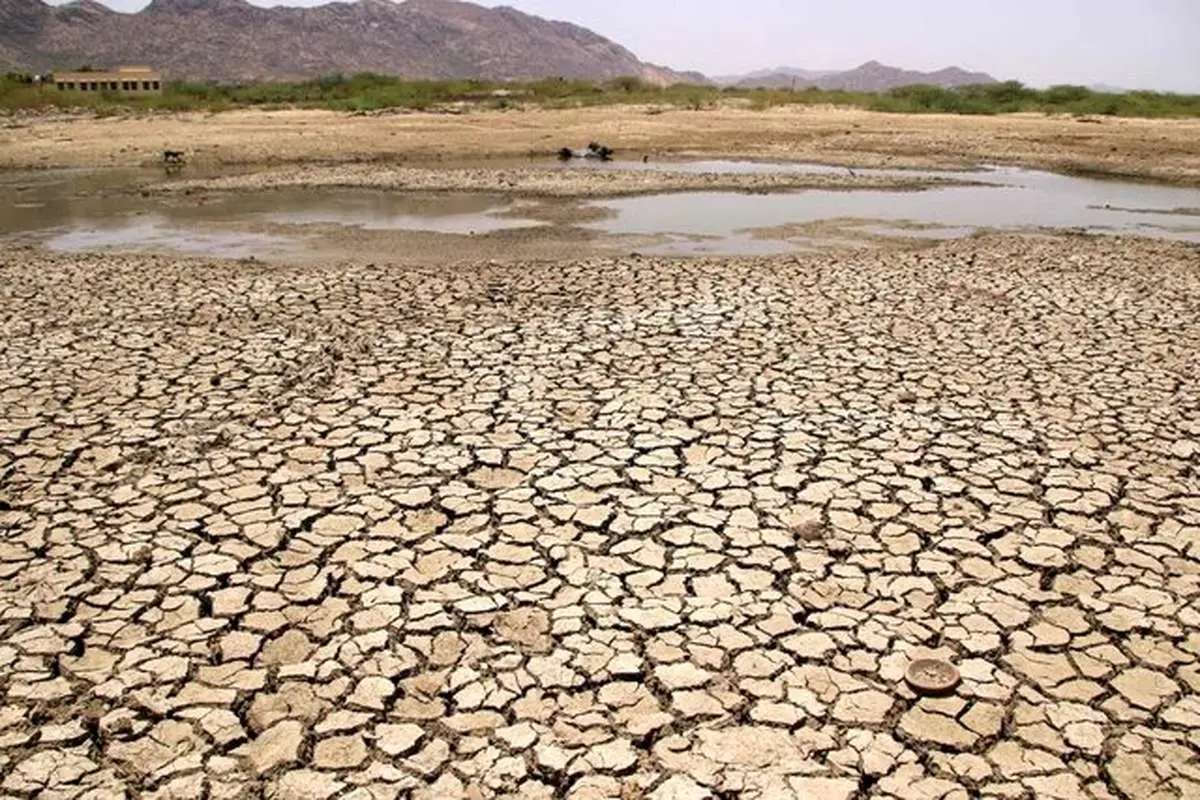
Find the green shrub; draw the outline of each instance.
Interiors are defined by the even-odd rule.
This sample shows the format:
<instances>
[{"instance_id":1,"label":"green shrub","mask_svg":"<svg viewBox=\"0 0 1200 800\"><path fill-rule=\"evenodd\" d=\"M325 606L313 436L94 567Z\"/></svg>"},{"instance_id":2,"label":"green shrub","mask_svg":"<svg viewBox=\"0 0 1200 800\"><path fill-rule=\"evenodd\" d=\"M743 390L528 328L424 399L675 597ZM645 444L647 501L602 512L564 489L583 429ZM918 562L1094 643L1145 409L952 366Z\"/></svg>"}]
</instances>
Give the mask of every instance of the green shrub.
<instances>
[{"instance_id":1,"label":"green shrub","mask_svg":"<svg viewBox=\"0 0 1200 800\"><path fill-rule=\"evenodd\" d=\"M1041 93L1041 102L1048 106L1067 106L1080 103L1091 98L1095 93L1086 87L1074 85L1056 85L1048 88Z\"/></svg>"},{"instance_id":2,"label":"green shrub","mask_svg":"<svg viewBox=\"0 0 1200 800\"><path fill-rule=\"evenodd\" d=\"M473 103L496 109L533 105L552 109L626 103L702 110L728 98L744 98L756 110L795 104L852 106L886 112L923 113L991 114L1030 111L1065 114L1155 117L1200 117L1200 96L1139 91L1122 94L1099 93L1082 86L1062 85L1038 91L1016 81L951 88L928 85L907 86L880 93L827 90L811 87L796 91L785 89L748 89L680 84L661 88L632 75L601 82L559 78L503 83L475 80L411 80L373 73L345 74L335 73L304 81L219 84L196 82L169 82L161 95L125 95L108 93L60 92L51 85L35 86L23 74L11 73L0 78L0 110L79 107L116 114L128 110L214 111L238 107L296 107L359 111L395 108L422 110L450 103Z\"/></svg>"}]
</instances>

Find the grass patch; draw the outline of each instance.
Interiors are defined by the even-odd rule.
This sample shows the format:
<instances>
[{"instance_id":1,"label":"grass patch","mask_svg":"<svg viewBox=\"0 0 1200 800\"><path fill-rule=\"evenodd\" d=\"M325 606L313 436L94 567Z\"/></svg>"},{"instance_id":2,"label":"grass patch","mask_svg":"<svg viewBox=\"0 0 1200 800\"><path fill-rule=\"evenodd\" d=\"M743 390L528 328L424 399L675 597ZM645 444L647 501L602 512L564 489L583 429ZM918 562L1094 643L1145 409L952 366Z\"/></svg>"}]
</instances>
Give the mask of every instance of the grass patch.
<instances>
[{"instance_id":1,"label":"grass patch","mask_svg":"<svg viewBox=\"0 0 1200 800\"><path fill-rule=\"evenodd\" d=\"M1119 94L1096 92L1081 86L1055 86L1039 91L1015 81L953 88L917 84L877 93L807 89L798 90L741 89L681 84L661 88L629 76L604 82L558 79L502 83L473 80L411 80L371 73L348 75L336 74L301 82L265 82L239 85L190 82L169 83L160 95L126 96L108 93L62 92L49 85L34 85L26 76L11 73L0 79L0 111L71 109L88 109L100 114L146 111L214 111L250 107L295 107L357 112L389 110L426 110L454 105L498 109L586 107L619 104L647 104L659 107L701 110L733 97L745 100L756 110L789 105L835 105L898 113L1002 114L1025 111L1084 116L1151 117L1200 117L1200 96L1141 91Z\"/></svg>"}]
</instances>

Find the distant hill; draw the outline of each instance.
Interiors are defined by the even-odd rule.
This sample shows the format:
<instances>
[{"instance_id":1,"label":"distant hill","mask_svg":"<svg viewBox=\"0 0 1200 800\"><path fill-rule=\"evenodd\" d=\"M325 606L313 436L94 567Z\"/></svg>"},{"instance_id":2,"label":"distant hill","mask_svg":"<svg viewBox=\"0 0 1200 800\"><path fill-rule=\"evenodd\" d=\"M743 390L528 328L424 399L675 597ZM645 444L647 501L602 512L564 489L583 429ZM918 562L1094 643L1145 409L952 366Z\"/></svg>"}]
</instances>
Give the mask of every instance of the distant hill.
<instances>
[{"instance_id":1,"label":"distant hill","mask_svg":"<svg viewBox=\"0 0 1200 800\"><path fill-rule=\"evenodd\" d=\"M871 61L847 71L811 71L794 68L786 68L749 74L726 80L732 85L743 88L799 88L816 87L820 89L877 92L912 84L927 84L948 87L997 82L995 78L985 73L967 71L957 67L950 67L933 72L907 70Z\"/></svg>"},{"instance_id":2,"label":"distant hill","mask_svg":"<svg viewBox=\"0 0 1200 800\"><path fill-rule=\"evenodd\" d=\"M793 76L800 82L809 81L832 75L838 74L837 70L814 70L791 67L776 67L738 75L714 76L712 81L720 86L748 85L757 81L769 81L773 82L787 80L790 87L790 80Z\"/></svg>"},{"instance_id":3,"label":"distant hill","mask_svg":"<svg viewBox=\"0 0 1200 800\"><path fill-rule=\"evenodd\" d=\"M0 0L0 65L42 72L88 65L148 64L160 68L168 78L233 82L269 79L304 79L326 74L371 71L414 78L515 80L548 77L599 79L634 76L653 83L708 82L699 73L682 73L641 61L625 48L585 28L565 22L550 21L506 7L488 8L454 0L363 0L303 8L284 7L262 8L241 0L153 0L142 12L121 14L93 0L78 0L57 8L38 0Z\"/></svg>"}]
</instances>

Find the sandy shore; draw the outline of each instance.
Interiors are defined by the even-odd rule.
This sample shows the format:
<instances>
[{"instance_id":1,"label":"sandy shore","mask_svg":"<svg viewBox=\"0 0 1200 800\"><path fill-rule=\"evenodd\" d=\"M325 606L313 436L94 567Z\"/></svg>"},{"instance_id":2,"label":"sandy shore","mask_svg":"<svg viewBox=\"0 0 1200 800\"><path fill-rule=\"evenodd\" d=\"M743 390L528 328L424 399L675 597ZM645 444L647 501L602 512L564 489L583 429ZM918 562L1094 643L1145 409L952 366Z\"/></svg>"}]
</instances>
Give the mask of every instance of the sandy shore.
<instances>
[{"instance_id":1,"label":"sandy shore","mask_svg":"<svg viewBox=\"0 0 1200 800\"><path fill-rule=\"evenodd\" d=\"M239 111L216 114L184 114L131 118L10 118L0 130L0 168L131 166L156 163L164 149L184 149L194 164L267 164L365 161L547 154L564 145L580 146L597 138L626 155L708 153L868 166L919 167L962 167L982 163L1016 164L1059 171L1074 171L1200 184L1200 120L1077 119L1037 115L969 116L881 114L849 109L795 107L758 111L737 107L690 111L621 107L551 111L497 111L452 115L423 113L363 116L314 111Z\"/></svg>"},{"instance_id":2,"label":"sandy shore","mask_svg":"<svg viewBox=\"0 0 1200 800\"><path fill-rule=\"evenodd\" d=\"M335 263L297 267L142 256L52 256L34 249L0 248L0 660L0 789L13 797L714 798L1197 797L1200 738L1200 376L1200 253L1192 247L1111 238L982 236L920 251L684 261L625 258L444 268ZM927 655L955 663L963 680L948 698L918 697L903 679L908 664Z\"/></svg>"}]
</instances>

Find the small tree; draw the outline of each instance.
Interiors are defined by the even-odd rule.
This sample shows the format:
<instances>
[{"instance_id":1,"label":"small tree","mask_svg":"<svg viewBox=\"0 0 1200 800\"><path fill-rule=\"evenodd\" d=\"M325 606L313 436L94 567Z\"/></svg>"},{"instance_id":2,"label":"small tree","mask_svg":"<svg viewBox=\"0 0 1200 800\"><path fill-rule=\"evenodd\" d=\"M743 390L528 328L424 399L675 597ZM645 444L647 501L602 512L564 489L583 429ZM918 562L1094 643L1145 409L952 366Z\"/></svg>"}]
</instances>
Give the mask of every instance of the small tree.
<instances>
[{"instance_id":1,"label":"small tree","mask_svg":"<svg viewBox=\"0 0 1200 800\"><path fill-rule=\"evenodd\" d=\"M609 87L614 90L621 91L627 94L644 91L648 88L646 83L641 79L635 76L622 76L609 81Z\"/></svg>"}]
</instances>

